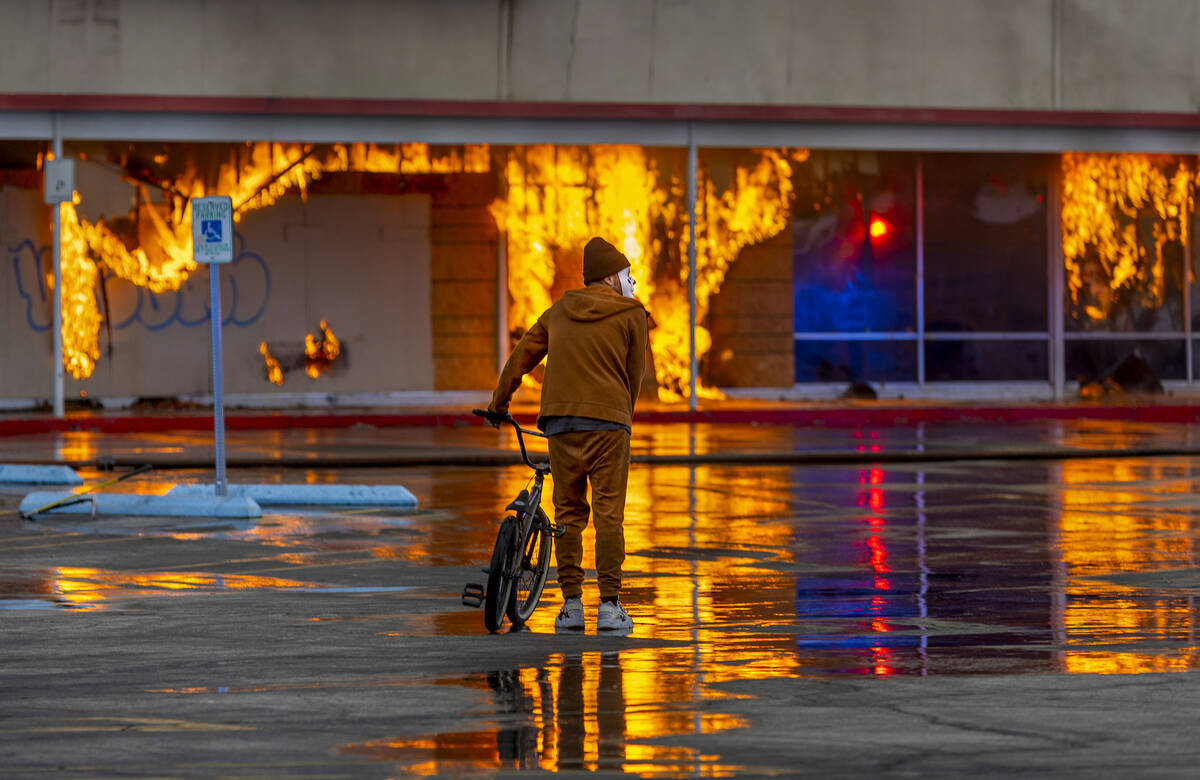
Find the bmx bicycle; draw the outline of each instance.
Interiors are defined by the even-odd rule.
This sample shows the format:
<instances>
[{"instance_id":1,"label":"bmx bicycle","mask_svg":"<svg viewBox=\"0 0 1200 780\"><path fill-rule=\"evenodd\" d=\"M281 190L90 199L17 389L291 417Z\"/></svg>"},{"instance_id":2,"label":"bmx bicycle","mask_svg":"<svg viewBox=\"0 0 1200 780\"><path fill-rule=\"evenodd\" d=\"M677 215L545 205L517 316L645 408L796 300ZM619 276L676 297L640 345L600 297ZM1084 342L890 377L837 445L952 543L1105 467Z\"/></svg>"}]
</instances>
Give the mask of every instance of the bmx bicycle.
<instances>
[{"instance_id":1,"label":"bmx bicycle","mask_svg":"<svg viewBox=\"0 0 1200 780\"><path fill-rule=\"evenodd\" d=\"M541 508L544 478L550 471L549 463L534 463L528 455L523 436L528 435L544 437L542 433L523 429L509 414L497 415L476 408L472 413L495 425L508 424L514 428L523 460L534 471L532 486L522 490L504 509L511 514L502 519L488 568L483 571L488 575L486 584L467 584L462 591L462 604L473 607L484 606L484 624L489 632L498 632L506 615L517 630L530 618L537 607L548 576L553 539L561 536L565 529L552 523Z\"/></svg>"}]
</instances>

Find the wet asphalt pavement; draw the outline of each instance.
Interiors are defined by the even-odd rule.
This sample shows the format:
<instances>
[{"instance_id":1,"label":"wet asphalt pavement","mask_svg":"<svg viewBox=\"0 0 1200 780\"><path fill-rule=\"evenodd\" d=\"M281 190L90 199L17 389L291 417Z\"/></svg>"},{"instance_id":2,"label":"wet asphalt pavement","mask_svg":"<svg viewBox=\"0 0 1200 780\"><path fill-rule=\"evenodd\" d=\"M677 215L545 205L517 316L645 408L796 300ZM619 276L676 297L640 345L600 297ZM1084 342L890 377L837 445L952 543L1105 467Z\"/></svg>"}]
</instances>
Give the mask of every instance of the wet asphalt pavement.
<instances>
[{"instance_id":1,"label":"wet asphalt pavement","mask_svg":"<svg viewBox=\"0 0 1200 780\"><path fill-rule=\"evenodd\" d=\"M581 634L555 635L552 619L561 601L552 579L527 631L487 635L481 613L458 604L463 583L481 581L502 506L527 482L529 471L490 454L513 449L513 436L483 427L231 432L232 481L403 484L418 495L420 510L266 508L256 521L68 516L20 520L15 505L31 488L0 485L0 774L6 777L301 777L480 776L520 769L628 773L652 777L754 775L1193 776L1199 755L1194 718L1200 651L1196 631L1199 455L1188 455L1200 426L1103 422L1044 422L1004 426L960 424L844 429L733 425L644 425L635 432L627 514L626 604L637 625L631 637L596 635L594 579L585 593L589 627ZM194 432L119 435L74 433L0 438L0 463L73 461L91 485L113 475L85 464L154 462L156 469L120 485L125 490L162 493L174 483L210 480L208 437Z\"/></svg>"}]
</instances>

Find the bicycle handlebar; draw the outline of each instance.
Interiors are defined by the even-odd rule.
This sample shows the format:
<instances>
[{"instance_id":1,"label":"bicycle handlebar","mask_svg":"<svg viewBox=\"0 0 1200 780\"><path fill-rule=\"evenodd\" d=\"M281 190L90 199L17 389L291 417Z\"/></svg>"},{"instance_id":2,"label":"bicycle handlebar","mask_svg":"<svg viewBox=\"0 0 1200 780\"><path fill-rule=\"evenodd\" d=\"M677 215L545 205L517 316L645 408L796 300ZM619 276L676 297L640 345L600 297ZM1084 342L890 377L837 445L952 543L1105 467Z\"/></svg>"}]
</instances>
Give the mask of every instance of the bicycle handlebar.
<instances>
[{"instance_id":1,"label":"bicycle handlebar","mask_svg":"<svg viewBox=\"0 0 1200 780\"><path fill-rule=\"evenodd\" d=\"M546 435L541 432L523 429L511 414L506 413L502 415L496 414L484 409L473 409L472 413L483 418L489 423L497 427L505 423L512 425L516 433L523 460L531 469L540 470L548 467L532 462L528 455L523 438L525 434L546 438Z\"/></svg>"}]
</instances>

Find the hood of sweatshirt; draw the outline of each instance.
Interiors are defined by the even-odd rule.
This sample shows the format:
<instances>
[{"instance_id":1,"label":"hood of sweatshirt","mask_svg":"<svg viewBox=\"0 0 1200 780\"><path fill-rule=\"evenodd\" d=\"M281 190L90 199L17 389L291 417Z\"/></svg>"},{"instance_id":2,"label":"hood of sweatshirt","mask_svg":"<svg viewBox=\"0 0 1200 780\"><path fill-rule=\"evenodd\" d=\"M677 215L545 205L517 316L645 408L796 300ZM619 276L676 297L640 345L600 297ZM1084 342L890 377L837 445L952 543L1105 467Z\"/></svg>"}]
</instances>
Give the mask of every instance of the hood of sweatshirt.
<instances>
[{"instance_id":1,"label":"hood of sweatshirt","mask_svg":"<svg viewBox=\"0 0 1200 780\"><path fill-rule=\"evenodd\" d=\"M600 320L633 309L644 309L643 305L638 300L627 298L607 287L595 285L582 288L569 290L561 298L562 305L568 316L573 320L586 322Z\"/></svg>"}]
</instances>

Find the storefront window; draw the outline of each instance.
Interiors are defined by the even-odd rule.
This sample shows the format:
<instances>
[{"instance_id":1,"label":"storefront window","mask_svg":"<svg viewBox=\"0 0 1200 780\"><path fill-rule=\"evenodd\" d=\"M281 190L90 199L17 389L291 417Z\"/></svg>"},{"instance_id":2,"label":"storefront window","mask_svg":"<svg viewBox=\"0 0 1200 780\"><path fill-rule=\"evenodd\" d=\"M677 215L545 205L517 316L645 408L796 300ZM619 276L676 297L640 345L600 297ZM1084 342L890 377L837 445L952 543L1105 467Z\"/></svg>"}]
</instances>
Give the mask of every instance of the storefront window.
<instances>
[{"instance_id":1,"label":"storefront window","mask_svg":"<svg viewBox=\"0 0 1200 780\"><path fill-rule=\"evenodd\" d=\"M1045 381L1049 375L1049 340L1015 340L1011 341L977 340L947 340L937 339L926 341L926 380L934 381Z\"/></svg>"},{"instance_id":2,"label":"storefront window","mask_svg":"<svg viewBox=\"0 0 1200 780\"><path fill-rule=\"evenodd\" d=\"M861 381L868 382L911 381L916 374L915 342L860 341L812 341L798 340L796 346L796 382L838 382Z\"/></svg>"},{"instance_id":3,"label":"storefront window","mask_svg":"<svg viewBox=\"0 0 1200 780\"><path fill-rule=\"evenodd\" d=\"M1050 160L1040 156L996 154L929 154L922 157L924 201L925 325L927 331L972 332L1035 331L1046 332L1048 320L1047 273L1047 224L1046 199ZM947 364L947 378L970 379L974 371L965 365L959 375Z\"/></svg>"},{"instance_id":4,"label":"storefront window","mask_svg":"<svg viewBox=\"0 0 1200 780\"><path fill-rule=\"evenodd\" d=\"M797 167L793 231L794 299L795 330L801 332L863 333L910 332L915 328L914 156L860 151L814 151L807 162Z\"/></svg>"},{"instance_id":5,"label":"storefront window","mask_svg":"<svg viewBox=\"0 0 1200 780\"><path fill-rule=\"evenodd\" d=\"M1077 380L1082 386L1094 382L1102 382L1113 375L1128 360L1135 371L1130 378L1136 384L1152 378L1174 380L1186 379L1186 363L1185 344L1183 340L1089 340L1069 340L1066 345L1066 374L1068 379ZM1142 366L1149 366L1151 372L1146 372Z\"/></svg>"}]
</instances>

